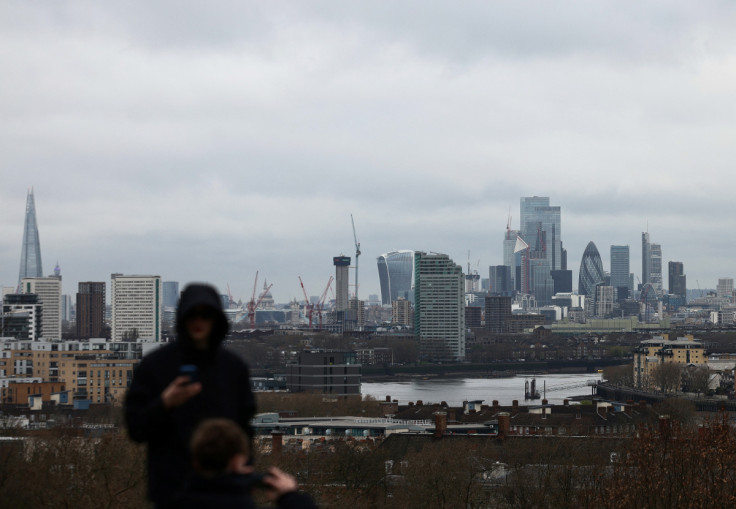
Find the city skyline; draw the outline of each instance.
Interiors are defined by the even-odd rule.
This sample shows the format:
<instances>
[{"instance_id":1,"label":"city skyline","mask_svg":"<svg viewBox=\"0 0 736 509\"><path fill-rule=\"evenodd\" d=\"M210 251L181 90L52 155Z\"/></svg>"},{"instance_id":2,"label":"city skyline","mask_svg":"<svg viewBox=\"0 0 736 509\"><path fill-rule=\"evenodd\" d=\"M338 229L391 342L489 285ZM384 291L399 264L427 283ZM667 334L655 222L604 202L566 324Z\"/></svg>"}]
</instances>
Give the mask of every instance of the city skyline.
<instances>
[{"instance_id":1,"label":"city skyline","mask_svg":"<svg viewBox=\"0 0 736 509\"><path fill-rule=\"evenodd\" d=\"M734 276L732 262L736 239L722 233L729 231L735 130L736 5L716 2L671 5L649 2L609 5L572 2L499 5L484 3L375 6L358 2L344 5L298 2L276 6L248 3L179 4L173 17L169 5L111 5L74 1L59 5L10 1L1 6L4 81L0 86L0 107L4 115L0 172L0 284L17 285L26 191L33 186L43 259L61 265L64 294L74 294L79 281L110 281L110 274L160 274L164 281L207 281L245 301L250 298L256 271L270 282L275 301L302 300L298 275L312 295L320 292L333 272L332 257L355 255L350 213L361 245L360 297L381 294L375 258L396 248L443 252L466 270L467 262L485 278L489 267L503 264L501 244L511 209L511 229L520 229L519 197L548 195L561 210L568 264L575 282L585 245L594 241L607 268L610 245L629 245L632 272L641 277L641 231L662 247L662 268L670 261L683 262L690 288L715 288L719 278Z\"/></svg>"}]
</instances>

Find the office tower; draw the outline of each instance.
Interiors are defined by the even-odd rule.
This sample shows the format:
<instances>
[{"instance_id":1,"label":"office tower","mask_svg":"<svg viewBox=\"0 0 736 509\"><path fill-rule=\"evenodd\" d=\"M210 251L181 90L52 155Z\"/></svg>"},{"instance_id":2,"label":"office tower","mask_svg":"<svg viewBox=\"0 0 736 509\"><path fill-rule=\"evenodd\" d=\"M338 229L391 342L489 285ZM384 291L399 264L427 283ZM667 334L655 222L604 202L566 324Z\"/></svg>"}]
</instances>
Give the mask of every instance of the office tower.
<instances>
[{"instance_id":1,"label":"office tower","mask_svg":"<svg viewBox=\"0 0 736 509\"><path fill-rule=\"evenodd\" d=\"M594 313L595 309L596 287L605 281L605 276L600 255L593 241L590 241L585 250L580 264L578 294L586 296L586 310L590 313Z\"/></svg>"},{"instance_id":2,"label":"office tower","mask_svg":"<svg viewBox=\"0 0 736 509\"><path fill-rule=\"evenodd\" d=\"M650 282L650 237L648 232L642 232L642 268L641 283L642 287Z\"/></svg>"},{"instance_id":3,"label":"office tower","mask_svg":"<svg viewBox=\"0 0 736 509\"><path fill-rule=\"evenodd\" d=\"M61 340L61 306L62 284L61 277L53 276L48 277L30 278L21 279L21 293L38 295L38 302L41 306L42 310L42 325L40 338L47 340Z\"/></svg>"},{"instance_id":4,"label":"office tower","mask_svg":"<svg viewBox=\"0 0 736 509\"><path fill-rule=\"evenodd\" d=\"M78 291L76 297L77 316L76 325L76 330L77 338L84 339L104 337L103 336L106 290L105 286L105 282L80 282L78 285Z\"/></svg>"},{"instance_id":5,"label":"office tower","mask_svg":"<svg viewBox=\"0 0 736 509\"><path fill-rule=\"evenodd\" d=\"M655 290L657 296L661 296L663 292L662 256L661 245L653 243L650 246L650 260L649 269L650 267L649 281Z\"/></svg>"},{"instance_id":6,"label":"office tower","mask_svg":"<svg viewBox=\"0 0 736 509\"><path fill-rule=\"evenodd\" d=\"M74 320L74 307L72 303L72 299L70 295L62 295L62 305L61 316L62 322L70 322Z\"/></svg>"},{"instance_id":7,"label":"office tower","mask_svg":"<svg viewBox=\"0 0 736 509\"><path fill-rule=\"evenodd\" d=\"M133 341L140 339L157 342L161 340L162 309L162 288L160 276L111 274L111 302L112 306L111 327L111 340L116 341Z\"/></svg>"},{"instance_id":8,"label":"office tower","mask_svg":"<svg viewBox=\"0 0 736 509\"><path fill-rule=\"evenodd\" d=\"M165 281L162 283L163 287L163 307L175 308L177 307L179 296L179 283L176 281ZM227 306L223 309L227 309L229 305L229 301Z\"/></svg>"},{"instance_id":9,"label":"office tower","mask_svg":"<svg viewBox=\"0 0 736 509\"><path fill-rule=\"evenodd\" d=\"M734 286L733 282L733 278L719 278L717 285L717 297L722 298L731 298L733 295L733 290Z\"/></svg>"},{"instance_id":10,"label":"office tower","mask_svg":"<svg viewBox=\"0 0 736 509\"><path fill-rule=\"evenodd\" d=\"M43 276L39 236L37 225L34 196L32 188L28 193L27 197L21 257L18 283L19 287L23 278L39 278Z\"/></svg>"},{"instance_id":11,"label":"office tower","mask_svg":"<svg viewBox=\"0 0 736 509\"><path fill-rule=\"evenodd\" d=\"M389 305L401 297L413 303L414 251L408 250L399 250L383 254L378 257L377 261L381 291L381 303L384 305Z\"/></svg>"},{"instance_id":12,"label":"office tower","mask_svg":"<svg viewBox=\"0 0 736 509\"><path fill-rule=\"evenodd\" d=\"M552 270L551 275L554 286L554 294L561 293L572 293L572 270Z\"/></svg>"},{"instance_id":13,"label":"office tower","mask_svg":"<svg viewBox=\"0 0 736 509\"><path fill-rule=\"evenodd\" d=\"M515 252L516 242L521 233L519 230L512 230L508 227L504 236L503 245L503 265L510 267L511 281L511 286L512 290L520 289L520 281L517 281L517 269L520 265L521 256Z\"/></svg>"},{"instance_id":14,"label":"office tower","mask_svg":"<svg viewBox=\"0 0 736 509\"><path fill-rule=\"evenodd\" d=\"M351 258L346 256L341 255L333 258L333 262L336 271L335 282L336 304L335 310L339 312L347 310L349 305L349 269Z\"/></svg>"},{"instance_id":15,"label":"office tower","mask_svg":"<svg viewBox=\"0 0 736 509\"><path fill-rule=\"evenodd\" d=\"M684 273L684 266L682 262L670 261L668 265L668 289L669 293L685 298L686 296L686 277Z\"/></svg>"},{"instance_id":16,"label":"office tower","mask_svg":"<svg viewBox=\"0 0 736 509\"><path fill-rule=\"evenodd\" d=\"M411 302L401 296L398 299L392 302L392 324L398 324L410 327L413 325L413 318Z\"/></svg>"},{"instance_id":17,"label":"office tower","mask_svg":"<svg viewBox=\"0 0 736 509\"><path fill-rule=\"evenodd\" d=\"M491 294L497 294L508 295L513 292L513 284L511 274L511 267L505 265L489 266L489 290Z\"/></svg>"},{"instance_id":18,"label":"office tower","mask_svg":"<svg viewBox=\"0 0 736 509\"><path fill-rule=\"evenodd\" d=\"M525 242L530 245L532 251L544 252L544 258L549 261L550 270L561 270L563 260L561 234L561 210L559 206L549 206L549 197L538 197L522 197L520 207L521 216L520 221L521 235Z\"/></svg>"},{"instance_id":19,"label":"office tower","mask_svg":"<svg viewBox=\"0 0 736 509\"><path fill-rule=\"evenodd\" d=\"M511 296L488 296L485 300L485 328L491 332L500 333L507 332L507 324L511 319L512 313Z\"/></svg>"},{"instance_id":20,"label":"office tower","mask_svg":"<svg viewBox=\"0 0 736 509\"><path fill-rule=\"evenodd\" d=\"M27 340L34 341L40 339L40 334L42 327L42 308L39 302L37 294L14 294L10 293L3 295L3 304L2 331L0 331L0 336L5 337L10 337L21 340Z\"/></svg>"},{"instance_id":21,"label":"office tower","mask_svg":"<svg viewBox=\"0 0 736 509\"><path fill-rule=\"evenodd\" d=\"M628 245L612 245L610 248L610 273L611 285L614 289L614 298L618 301L622 300L628 295L628 291L630 270L630 249ZM627 290L619 290L624 288Z\"/></svg>"},{"instance_id":22,"label":"office tower","mask_svg":"<svg viewBox=\"0 0 736 509\"><path fill-rule=\"evenodd\" d=\"M464 287L464 278L461 266L456 264L445 254L418 252L414 254L415 274L414 279L415 307L414 332L420 343L420 355L423 359L435 361L457 361L465 358Z\"/></svg>"}]
</instances>

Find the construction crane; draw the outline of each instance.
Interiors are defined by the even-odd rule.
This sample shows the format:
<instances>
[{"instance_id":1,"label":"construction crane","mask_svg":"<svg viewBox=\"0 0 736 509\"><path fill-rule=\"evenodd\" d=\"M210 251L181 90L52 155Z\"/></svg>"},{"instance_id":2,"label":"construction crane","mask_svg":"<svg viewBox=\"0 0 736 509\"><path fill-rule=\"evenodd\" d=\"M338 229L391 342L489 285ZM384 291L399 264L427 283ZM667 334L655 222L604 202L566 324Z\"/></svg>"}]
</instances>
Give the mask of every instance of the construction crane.
<instances>
[{"instance_id":1,"label":"construction crane","mask_svg":"<svg viewBox=\"0 0 736 509\"><path fill-rule=\"evenodd\" d=\"M262 291L257 300L256 299L256 291L258 279L258 270L256 273L252 295L247 305L247 309L250 327L251 329L255 329L255 312L258 307L265 296L273 285L272 284L264 288L263 293Z\"/></svg>"},{"instance_id":2,"label":"construction crane","mask_svg":"<svg viewBox=\"0 0 736 509\"><path fill-rule=\"evenodd\" d=\"M311 328L312 324L314 305L310 301L306 291L302 280L300 276L298 276L300 283L305 299L305 314L307 315L309 323L309 328Z\"/></svg>"},{"instance_id":3,"label":"construction crane","mask_svg":"<svg viewBox=\"0 0 736 509\"><path fill-rule=\"evenodd\" d=\"M357 302L359 298L358 293L359 288L358 285L358 267L359 265L358 260L361 253L360 248L360 244L357 238L354 222L353 216L351 213L351 220L354 237L355 247L356 250L355 255L355 298Z\"/></svg>"},{"instance_id":4,"label":"construction crane","mask_svg":"<svg viewBox=\"0 0 736 509\"><path fill-rule=\"evenodd\" d=\"M330 290L332 282L334 278L330 276L326 287L317 304L318 317L319 323L319 329L322 329L323 325L323 320L322 322L323 314L323 307L327 294L328 290Z\"/></svg>"}]
</instances>

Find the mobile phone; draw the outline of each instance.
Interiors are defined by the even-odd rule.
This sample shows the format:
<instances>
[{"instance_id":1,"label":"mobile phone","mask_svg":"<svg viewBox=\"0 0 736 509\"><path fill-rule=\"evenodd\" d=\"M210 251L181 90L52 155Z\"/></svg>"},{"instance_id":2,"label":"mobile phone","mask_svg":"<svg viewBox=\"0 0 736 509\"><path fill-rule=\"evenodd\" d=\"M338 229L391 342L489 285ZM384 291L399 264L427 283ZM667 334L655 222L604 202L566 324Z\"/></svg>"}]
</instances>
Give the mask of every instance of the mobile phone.
<instances>
[{"instance_id":1,"label":"mobile phone","mask_svg":"<svg viewBox=\"0 0 736 509\"><path fill-rule=\"evenodd\" d=\"M179 371L180 376L189 376L189 383L193 383L198 381L198 369L196 365L192 364L186 364L180 366Z\"/></svg>"}]
</instances>

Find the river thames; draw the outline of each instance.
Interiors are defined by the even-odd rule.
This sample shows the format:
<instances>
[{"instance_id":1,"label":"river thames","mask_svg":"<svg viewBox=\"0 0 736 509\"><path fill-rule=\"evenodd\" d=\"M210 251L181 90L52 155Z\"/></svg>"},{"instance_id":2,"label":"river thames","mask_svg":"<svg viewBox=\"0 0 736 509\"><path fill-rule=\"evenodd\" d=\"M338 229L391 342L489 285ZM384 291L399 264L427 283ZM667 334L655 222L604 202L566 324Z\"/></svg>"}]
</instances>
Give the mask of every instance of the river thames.
<instances>
[{"instance_id":1,"label":"river thames","mask_svg":"<svg viewBox=\"0 0 736 509\"><path fill-rule=\"evenodd\" d=\"M380 383L362 382L362 396L368 395L382 401L388 396L402 404L422 400L423 404L446 402L451 406L461 406L463 401L480 400L489 405L497 399L500 405L509 406L516 399L520 405L539 405L541 400L525 400L525 382L536 378L537 389L543 398L546 383L546 398L549 403L562 404L563 400L572 396L591 395L591 384L601 380L601 374L581 373L577 374L521 375L505 378L436 378Z\"/></svg>"}]
</instances>

